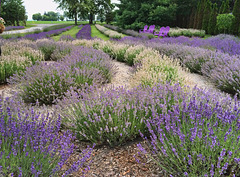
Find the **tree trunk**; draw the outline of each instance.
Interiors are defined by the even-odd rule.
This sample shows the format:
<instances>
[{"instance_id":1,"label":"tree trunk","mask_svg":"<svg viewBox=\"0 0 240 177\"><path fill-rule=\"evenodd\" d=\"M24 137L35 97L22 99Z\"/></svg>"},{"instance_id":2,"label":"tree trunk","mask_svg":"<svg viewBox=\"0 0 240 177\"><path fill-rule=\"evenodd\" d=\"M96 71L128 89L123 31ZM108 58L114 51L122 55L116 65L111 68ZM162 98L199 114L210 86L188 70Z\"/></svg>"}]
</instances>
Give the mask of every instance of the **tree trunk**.
<instances>
[{"instance_id":1,"label":"tree trunk","mask_svg":"<svg viewBox=\"0 0 240 177\"><path fill-rule=\"evenodd\" d=\"M89 24L93 24L93 15L94 14L90 13L89 20Z\"/></svg>"},{"instance_id":2,"label":"tree trunk","mask_svg":"<svg viewBox=\"0 0 240 177\"><path fill-rule=\"evenodd\" d=\"M75 25L77 25L77 12L75 10L74 15L75 21Z\"/></svg>"}]
</instances>

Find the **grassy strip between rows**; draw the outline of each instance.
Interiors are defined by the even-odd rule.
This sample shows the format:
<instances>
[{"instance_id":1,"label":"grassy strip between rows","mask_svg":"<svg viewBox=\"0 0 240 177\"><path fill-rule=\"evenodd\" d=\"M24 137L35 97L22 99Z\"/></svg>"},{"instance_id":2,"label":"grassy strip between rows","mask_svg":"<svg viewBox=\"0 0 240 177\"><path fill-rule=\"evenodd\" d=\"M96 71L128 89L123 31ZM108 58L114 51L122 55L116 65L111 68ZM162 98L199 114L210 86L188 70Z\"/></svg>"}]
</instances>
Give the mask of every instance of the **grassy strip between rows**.
<instances>
[{"instance_id":1,"label":"grassy strip between rows","mask_svg":"<svg viewBox=\"0 0 240 177\"><path fill-rule=\"evenodd\" d=\"M91 36L93 37L97 37L102 39L106 41L107 40L111 39L110 38L99 31L95 26L96 25L91 25Z\"/></svg>"},{"instance_id":2,"label":"grassy strip between rows","mask_svg":"<svg viewBox=\"0 0 240 177\"><path fill-rule=\"evenodd\" d=\"M69 35L73 37L74 38L76 38L76 35L81 28L80 28L77 26L76 26L71 29L67 31L62 33L59 35L52 37L55 41L58 41L61 37L61 36L65 35Z\"/></svg>"}]
</instances>

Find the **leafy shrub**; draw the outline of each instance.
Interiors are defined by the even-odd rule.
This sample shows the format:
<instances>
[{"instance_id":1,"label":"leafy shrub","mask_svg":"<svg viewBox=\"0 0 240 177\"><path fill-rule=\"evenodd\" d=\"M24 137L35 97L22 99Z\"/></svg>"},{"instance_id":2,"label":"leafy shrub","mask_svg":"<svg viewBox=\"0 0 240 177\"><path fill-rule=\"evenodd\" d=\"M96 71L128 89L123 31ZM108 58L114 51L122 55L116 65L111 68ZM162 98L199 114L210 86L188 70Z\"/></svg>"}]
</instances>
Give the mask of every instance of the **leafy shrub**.
<instances>
[{"instance_id":1,"label":"leafy shrub","mask_svg":"<svg viewBox=\"0 0 240 177\"><path fill-rule=\"evenodd\" d=\"M230 29L232 26L232 24L235 18L235 16L231 14L219 14L217 17L217 26L219 30L224 30L224 34L226 31L226 30L230 30Z\"/></svg>"},{"instance_id":2,"label":"leafy shrub","mask_svg":"<svg viewBox=\"0 0 240 177\"><path fill-rule=\"evenodd\" d=\"M0 141L0 176L58 176L64 172L63 177L71 171L76 171L84 165L91 155L92 149L85 150L80 156L72 168L65 172L61 170L61 169L72 153L75 145L70 142L74 139L73 135L68 131L59 133L61 124L60 117L57 121L50 120L48 116L45 116L34 113L34 110L28 111L32 113L24 115L21 111L15 112L10 108L13 101L9 99L4 101L0 96Z\"/></svg>"},{"instance_id":3,"label":"leafy shrub","mask_svg":"<svg viewBox=\"0 0 240 177\"><path fill-rule=\"evenodd\" d=\"M239 176L240 169L239 162L240 162L239 139L240 135L239 130L240 125L239 118L239 102L235 102L228 98L218 98L220 96L196 89L181 99L183 100L172 106L168 112L164 112L161 116L154 116L150 119L146 120L146 124L151 135L148 141L148 151L139 144L139 149L145 154L155 161L159 167L163 169L168 175L173 176ZM168 86L169 92L172 88Z\"/></svg>"}]
</instances>

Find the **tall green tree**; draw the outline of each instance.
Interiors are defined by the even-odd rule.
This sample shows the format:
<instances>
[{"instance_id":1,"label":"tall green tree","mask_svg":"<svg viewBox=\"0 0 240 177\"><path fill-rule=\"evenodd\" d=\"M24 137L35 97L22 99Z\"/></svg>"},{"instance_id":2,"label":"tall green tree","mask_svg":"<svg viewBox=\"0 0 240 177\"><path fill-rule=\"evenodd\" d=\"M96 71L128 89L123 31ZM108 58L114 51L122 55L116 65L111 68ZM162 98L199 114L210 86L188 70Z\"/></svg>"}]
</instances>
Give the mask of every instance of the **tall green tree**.
<instances>
[{"instance_id":1,"label":"tall green tree","mask_svg":"<svg viewBox=\"0 0 240 177\"><path fill-rule=\"evenodd\" d=\"M224 3L224 7L222 13L222 14L229 13L230 13L230 11L229 0L225 0L227 1Z\"/></svg>"},{"instance_id":2,"label":"tall green tree","mask_svg":"<svg viewBox=\"0 0 240 177\"><path fill-rule=\"evenodd\" d=\"M34 14L32 15L32 19L35 20L39 21L42 20L42 15L39 13Z\"/></svg>"},{"instance_id":3,"label":"tall green tree","mask_svg":"<svg viewBox=\"0 0 240 177\"><path fill-rule=\"evenodd\" d=\"M212 5L210 1L209 0L205 0L205 5L203 6L205 6L203 14L203 16L202 29L205 30L206 33L208 33L208 26L211 10L211 5Z\"/></svg>"},{"instance_id":4,"label":"tall green tree","mask_svg":"<svg viewBox=\"0 0 240 177\"><path fill-rule=\"evenodd\" d=\"M216 34L216 30L217 18L217 5L215 2L211 11L208 25L208 33L212 35Z\"/></svg>"},{"instance_id":5,"label":"tall green tree","mask_svg":"<svg viewBox=\"0 0 240 177\"><path fill-rule=\"evenodd\" d=\"M21 0L3 0L1 4L2 8L1 15L5 20L8 26L9 25L18 25L19 27L21 20L23 23L26 19L25 20L26 13L25 6L23 6L23 1Z\"/></svg>"},{"instance_id":6,"label":"tall green tree","mask_svg":"<svg viewBox=\"0 0 240 177\"><path fill-rule=\"evenodd\" d=\"M219 10L219 14L222 14L224 10L225 6L225 1L222 1L222 3Z\"/></svg>"},{"instance_id":7,"label":"tall green tree","mask_svg":"<svg viewBox=\"0 0 240 177\"><path fill-rule=\"evenodd\" d=\"M202 29L203 18L205 5L205 0L201 0L200 3L200 5L198 11L197 27L197 29Z\"/></svg>"},{"instance_id":8,"label":"tall green tree","mask_svg":"<svg viewBox=\"0 0 240 177\"><path fill-rule=\"evenodd\" d=\"M240 24L240 0L236 0L234 4L233 11L234 12L232 12L235 17L233 24L233 32L235 35L239 34L240 36L240 30L239 32Z\"/></svg>"}]
</instances>

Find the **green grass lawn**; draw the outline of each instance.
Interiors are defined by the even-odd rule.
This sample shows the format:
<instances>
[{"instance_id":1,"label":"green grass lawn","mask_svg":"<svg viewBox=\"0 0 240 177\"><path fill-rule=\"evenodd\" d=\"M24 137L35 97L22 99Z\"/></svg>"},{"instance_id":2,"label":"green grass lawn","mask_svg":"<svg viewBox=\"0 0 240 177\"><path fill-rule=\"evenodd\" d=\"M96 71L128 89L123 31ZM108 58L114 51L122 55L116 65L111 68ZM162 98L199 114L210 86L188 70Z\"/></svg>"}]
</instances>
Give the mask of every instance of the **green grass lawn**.
<instances>
[{"instance_id":1,"label":"green grass lawn","mask_svg":"<svg viewBox=\"0 0 240 177\"><path fill-rule=\"evenodd\" d=\"M106 41L107 40L109 40L109 37L105 35L98 30L97 29L95 26L96 25L91 25L91 37L97 37L102 39Z\"/></svg>"},{"instance_id":2,"label":"green grass lawn","mask_svg":"<svg viewBox=\"0 0 240 177\"><path fill-rule=\"evenodd\" d=\"M63 35L69 35L73 37L74 38L76 38L76 34L78 33L81 28L77 27L80 25L76 26L67 31L62 33L59 35L52 37L55 41L58 41L61 37Z\"/></svg>"}]
</instances>

